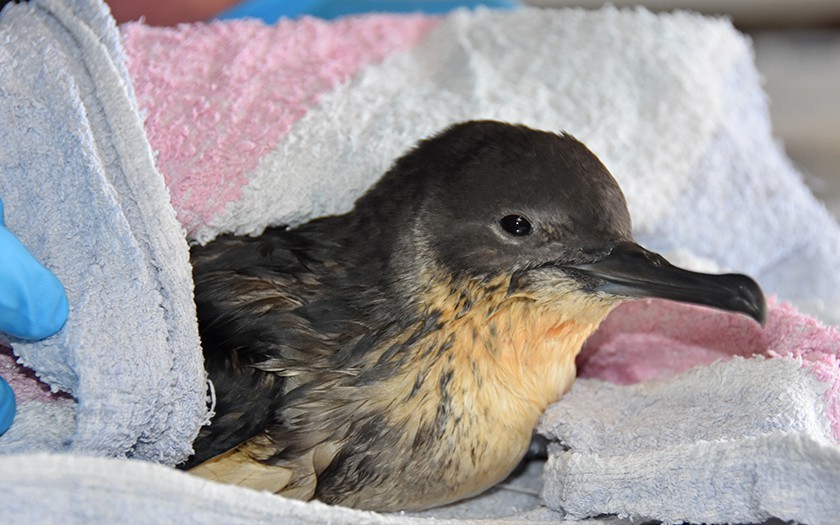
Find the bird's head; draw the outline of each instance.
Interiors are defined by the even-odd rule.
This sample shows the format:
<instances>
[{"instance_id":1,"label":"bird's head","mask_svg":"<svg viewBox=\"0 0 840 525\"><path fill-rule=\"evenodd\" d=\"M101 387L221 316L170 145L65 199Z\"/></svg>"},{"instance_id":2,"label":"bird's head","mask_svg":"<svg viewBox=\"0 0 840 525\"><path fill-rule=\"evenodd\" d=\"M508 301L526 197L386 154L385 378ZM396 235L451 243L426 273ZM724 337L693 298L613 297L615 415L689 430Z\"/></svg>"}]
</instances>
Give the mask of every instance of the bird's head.
<instances>
[{"instance_id":1,"label":"bird's head","mask_svg":"<svg viewBox=\"0 0 840 525\"><path fill-rule=\"evenodd\" d=\"M490 281L499 276L509 276L507 294L525 294L537 301L553 302L559 294L575 292L612 305L633 297L654 297L699 304L743 313L762 323L766 315L765 299L759 286L750 278L740 274L710 275L681 269L632 241L630 216L623 193L609 171L586 146L569 135L532 130L526 127L490 121L471 121L455 125L421 144L397 162L381 182L359 202L360 208L379 209L380 221L401 223L395 251L402 267L421 273L429 261L453 278ZM379 198L388 194L387 203Z\"/></svg>"}]
</instances>

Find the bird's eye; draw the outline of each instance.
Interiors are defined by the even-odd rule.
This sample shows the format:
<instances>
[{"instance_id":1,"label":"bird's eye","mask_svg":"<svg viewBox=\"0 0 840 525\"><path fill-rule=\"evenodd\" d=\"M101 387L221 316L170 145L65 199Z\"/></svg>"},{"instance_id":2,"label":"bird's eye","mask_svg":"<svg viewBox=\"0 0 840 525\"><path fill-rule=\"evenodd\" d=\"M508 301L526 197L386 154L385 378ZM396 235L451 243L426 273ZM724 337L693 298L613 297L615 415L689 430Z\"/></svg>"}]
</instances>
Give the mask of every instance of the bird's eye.
<instances>
[{"instance_id":1,"label":"bird's eye","mask_svg":"<svg viewBox=\"0 0 840 525\"><path fill-rule=\"evenodd\" d=\"M505 231L515 236L525 236L529 235L534 231L531 224L524 216L513 214L512 215L508 215L500 219L500 224Z\"/></svg>"}]
</instances>

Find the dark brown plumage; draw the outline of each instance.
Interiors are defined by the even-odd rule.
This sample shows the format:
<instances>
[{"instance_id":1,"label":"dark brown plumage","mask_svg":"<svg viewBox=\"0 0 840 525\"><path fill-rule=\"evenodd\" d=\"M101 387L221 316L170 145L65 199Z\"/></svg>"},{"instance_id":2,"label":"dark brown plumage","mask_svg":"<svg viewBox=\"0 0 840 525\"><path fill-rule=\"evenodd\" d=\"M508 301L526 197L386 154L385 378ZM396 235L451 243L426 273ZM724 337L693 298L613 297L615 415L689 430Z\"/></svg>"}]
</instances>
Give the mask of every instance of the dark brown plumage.
<instances>
[{"instance_id":1,"label":"dark brown plumage","mask_svg":"<svg viewBox=\"0 0 840 525\"><path fill-rule=\"evenodd\" d=\"M631 296L656 296L742 311L762 321L765 301L756 283L741 275L712 276L683 271L632 242L630 219L622 193L608 171L586 147L571 137L495 122L461 123L426 141L405 156L347 214L315 220L291 230L273 228L256 238L225 236L192 251L197 305L207 369L217 391L216 417L195 442L196 455L187 466L198 475L308 499L377 510L408 510L435 506L473 495L502 480L517 464L527 449L533 427L544 408L561 397L575 377L574 360L584 340L615 305Z\"/></svg>"}]
</instances>

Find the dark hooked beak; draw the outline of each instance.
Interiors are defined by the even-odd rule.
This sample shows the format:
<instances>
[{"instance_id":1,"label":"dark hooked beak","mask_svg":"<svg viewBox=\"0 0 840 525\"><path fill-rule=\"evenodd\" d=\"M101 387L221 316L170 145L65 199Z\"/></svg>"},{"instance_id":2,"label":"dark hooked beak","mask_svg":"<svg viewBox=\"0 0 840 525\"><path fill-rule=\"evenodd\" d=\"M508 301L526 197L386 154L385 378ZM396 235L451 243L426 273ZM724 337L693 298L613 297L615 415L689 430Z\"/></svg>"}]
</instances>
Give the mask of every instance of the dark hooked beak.
<instances>
[{"instance_id":1,"label":"dark hooked beak","mask_svg":"<svg viewBox=\"0 0 840 525\"><path fill-rule=\"evenodd\" d=\"M595 262L564 266L592 279L592 290L622 296L645 298L660 298L703 305L725 310L744 313L763 325L766 319L766 304L763 292L757 283L749 277L739 274L714 275L689 271L674 266L661 256L631 242L620 242L605 256Z\"/></svg>"}]
</instances>

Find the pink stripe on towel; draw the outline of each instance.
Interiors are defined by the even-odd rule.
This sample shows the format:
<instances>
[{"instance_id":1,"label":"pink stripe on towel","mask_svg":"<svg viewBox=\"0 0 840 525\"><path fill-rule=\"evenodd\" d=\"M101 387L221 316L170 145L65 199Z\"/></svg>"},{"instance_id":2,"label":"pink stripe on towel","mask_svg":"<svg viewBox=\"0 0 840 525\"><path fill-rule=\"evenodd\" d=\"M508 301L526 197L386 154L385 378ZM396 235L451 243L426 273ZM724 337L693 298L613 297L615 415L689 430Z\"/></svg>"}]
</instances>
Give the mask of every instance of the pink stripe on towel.
<instances>
[{"instance_id":1,"label":"pink stripe on towel","mask_svg":"<svg viewBox=\"0 0 840 525\"><path fill-rule=\"evenodd\" d=\"M166 179L178 217L188 232L211 220L230 201L240 198L242 186L247 183L247 175L320 97L367 65L382 60L390 53L416 46L436 24L438 19L420 15L369 15L330 22L307 18L295 21L283 20L271 27L252 20L183 25L176 28L155 28L132 22L122 27L123 40L139 104L146 113L146 130L160 169Z\"/></svg>"},{"instance_id":2,"label":"pink stripe on towel","mask_svg":"<svg viewBox=\"0 0 840 525\"><path fill-rule=\"evenodd\" d=\"M790 305L771 298L768 302L769 311L766 325L763 329L745 316L694 306L658 300L631 301L618 307L588 341L578 359L579 376L593 377L621 384L628 384L671 377L690 368L737 356L747 357L757 355L773 358L795 358L818 379L826 384L826 414L830 421L835 439L840 439L840 332L798 312Z\"/></svg>"}]
</instances>

